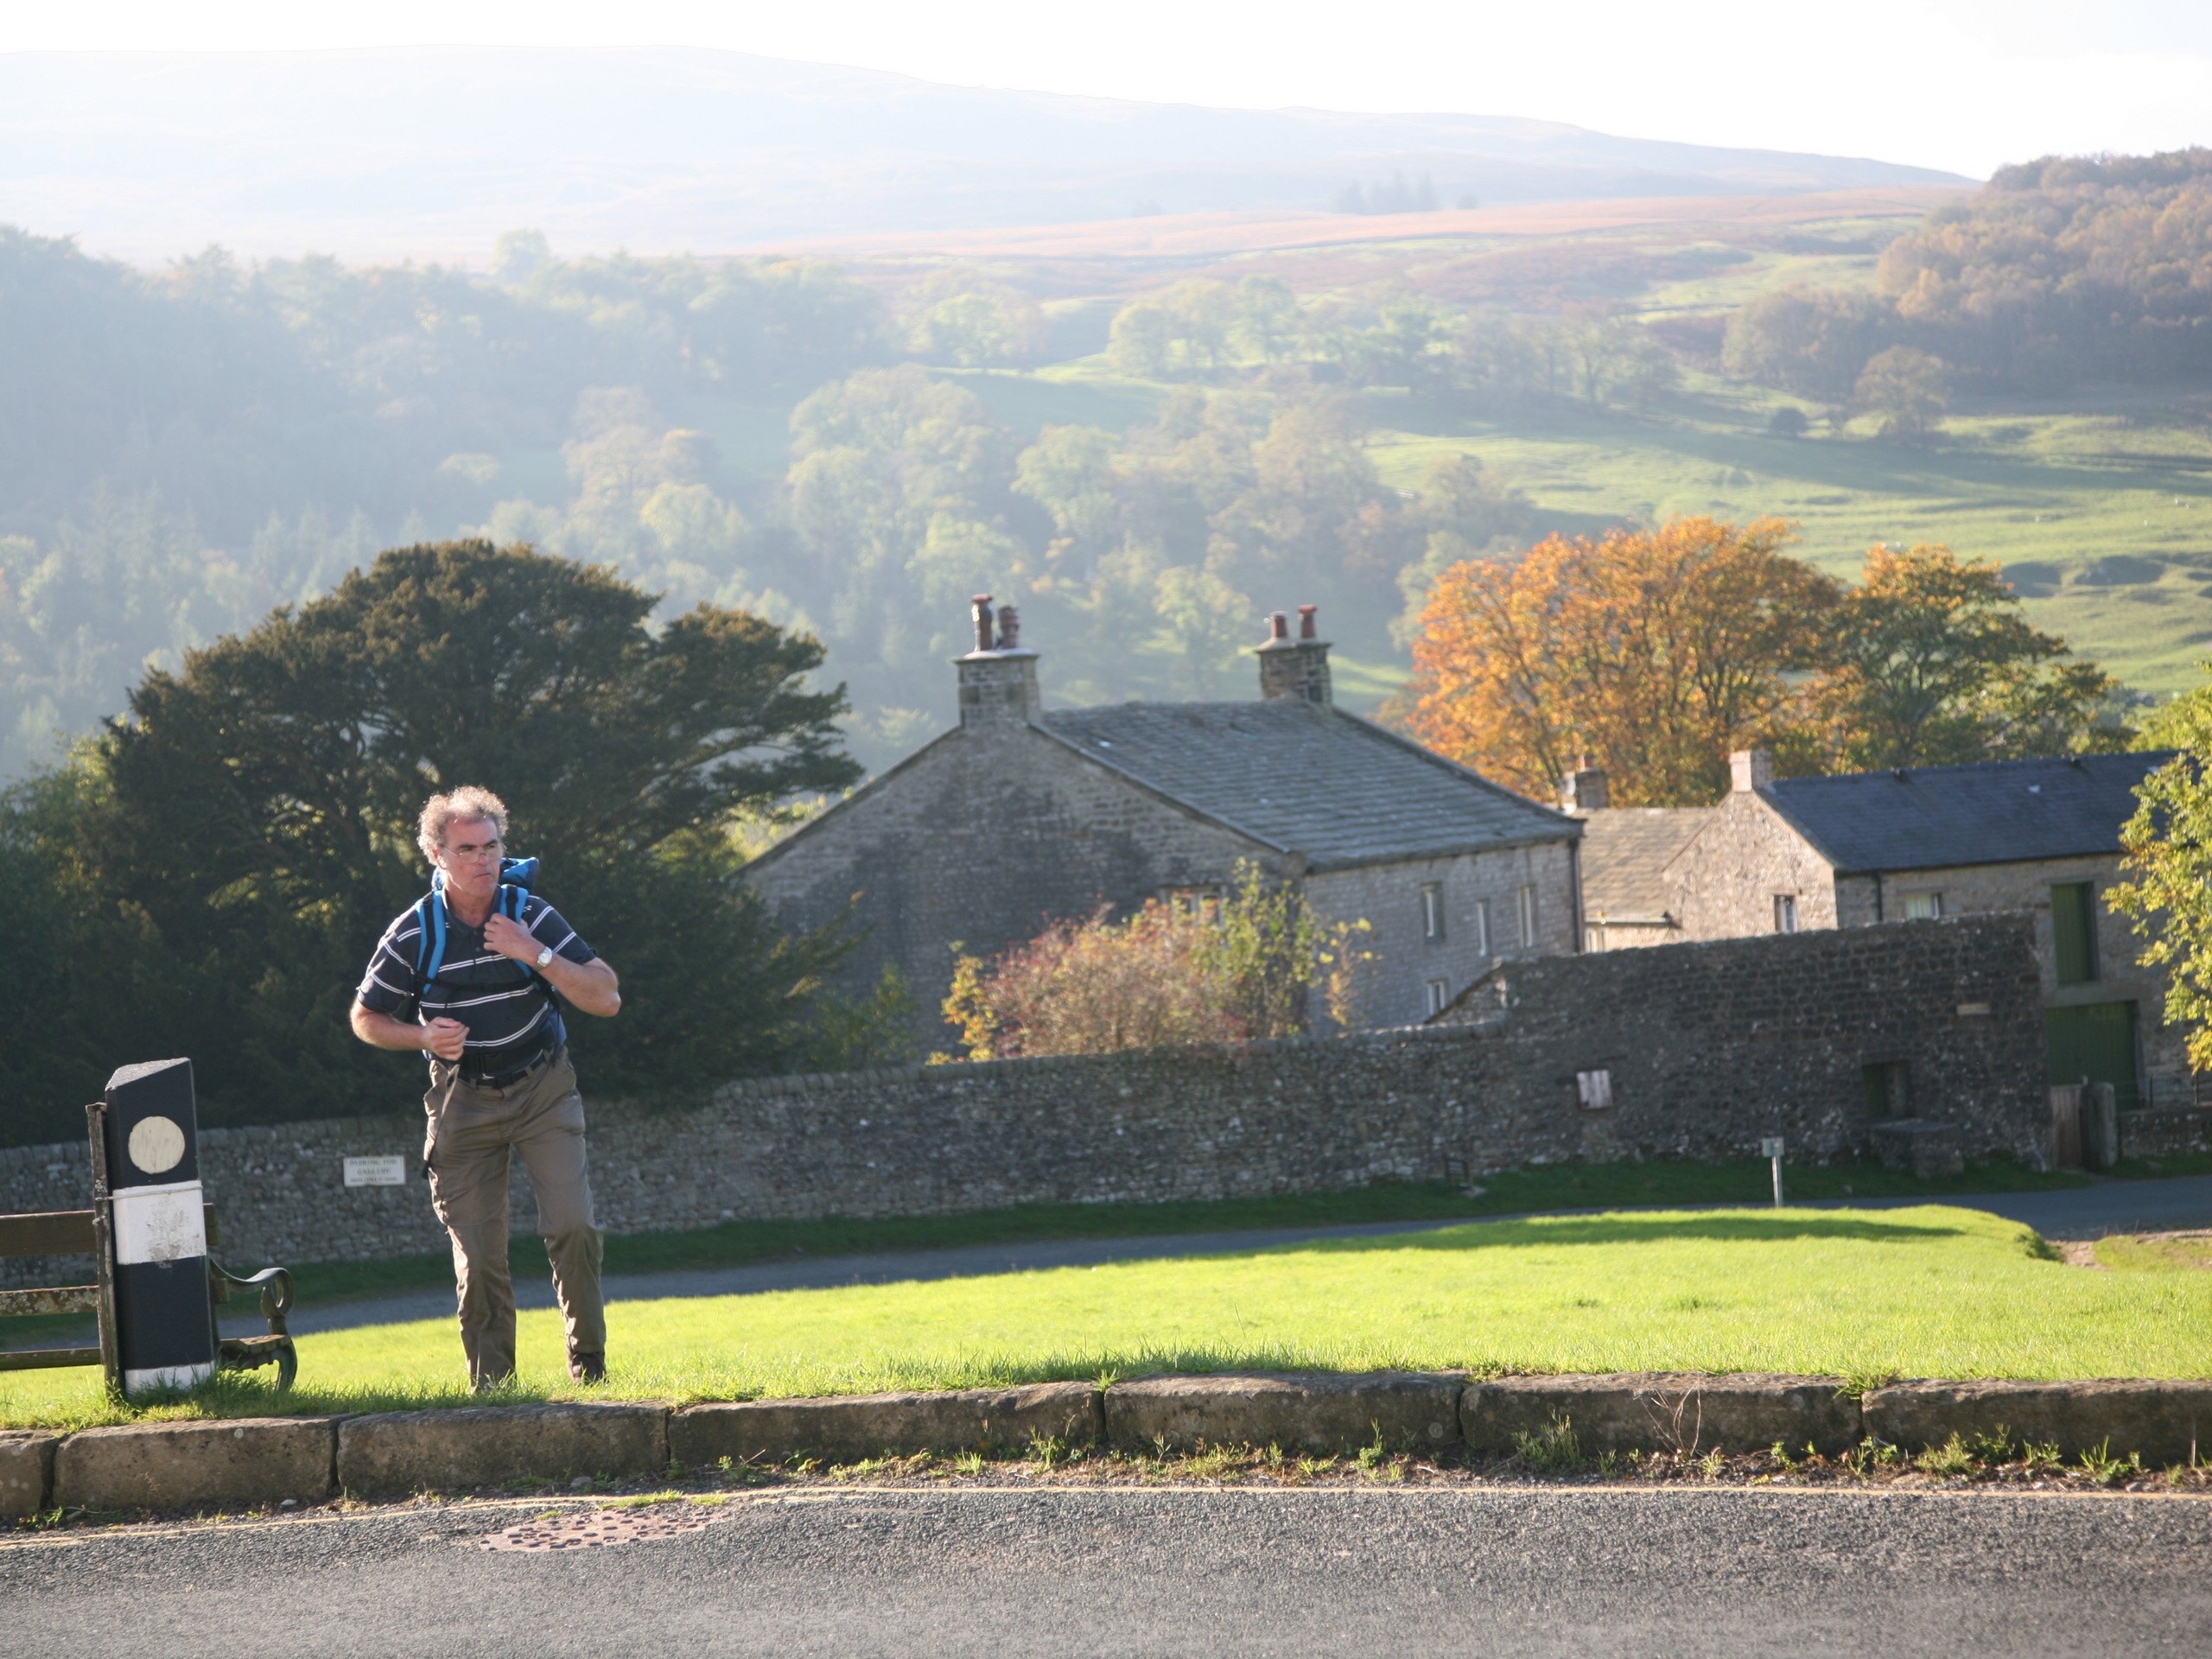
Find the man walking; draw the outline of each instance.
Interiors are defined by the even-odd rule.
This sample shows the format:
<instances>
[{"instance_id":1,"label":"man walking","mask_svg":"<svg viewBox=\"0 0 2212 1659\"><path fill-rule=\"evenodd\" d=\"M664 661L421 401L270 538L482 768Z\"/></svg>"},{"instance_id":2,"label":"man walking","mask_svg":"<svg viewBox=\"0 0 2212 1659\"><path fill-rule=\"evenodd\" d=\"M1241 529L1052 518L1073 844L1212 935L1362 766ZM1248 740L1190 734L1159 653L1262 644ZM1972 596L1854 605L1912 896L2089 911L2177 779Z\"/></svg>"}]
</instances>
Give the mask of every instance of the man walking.
<instances>
[{"instance_id":1,"label":"man walking","mask_svg":"<svg viewBox=\"0 0 2212 1659\"><path fill-rule=\"evenodd\" d=\"M594 1224L587 1169L582 1104L567 1052L560 1000L587 1014L612 1017L621 1005L617 976L550 906L517 886L535 866L503 860L507 813L499 796L470 785L431 798L420 816L417 842L436 871L430 896L396 918L379 941L351 1012L353 1031L378 1048L426 1051L430 1057L424 1157L435 1211L452 1238L461 1338L473 1385L480 1391L512 1377L515 1365L515 1306L508 1258L510 1150L518 1151L528 1168L566 1329L570 1376L585 1382L604 1376L605 1332L601 1283L602 1239Z\"/></svg>"}]
</instances>

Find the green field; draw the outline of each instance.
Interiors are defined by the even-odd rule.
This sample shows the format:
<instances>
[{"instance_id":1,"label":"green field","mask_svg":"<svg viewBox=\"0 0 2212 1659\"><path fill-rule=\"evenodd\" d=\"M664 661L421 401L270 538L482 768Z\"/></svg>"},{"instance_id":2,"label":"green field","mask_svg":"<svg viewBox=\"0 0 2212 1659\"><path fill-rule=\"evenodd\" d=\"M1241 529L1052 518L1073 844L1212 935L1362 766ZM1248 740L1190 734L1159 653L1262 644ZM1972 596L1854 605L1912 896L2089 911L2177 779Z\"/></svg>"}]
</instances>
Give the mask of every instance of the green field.
<instances>
[{"instance_id":1,"label":"green field","mask_svg":"<svg viewBox=\"0 0 2212 1659\"><path fill-rule=\"evenodd\" d=\"M1666 1211L1486 1223L1410 1236L1313 1243L1249 1253L874 1287L614 1305L607 1395L666 1399L777 1396L1235 1369L1604 1370L1671 1369L1962 1376L2212 1376L2201 1334L2212 1311L2212 1275L2191 1271L2092 1272L2059 1263L2028 1229L1977 1211L1934 1205L1893 1211ZM305 1337L299 1389L280 1401L246 1380L159 1414L347 1411L463 1402L457 1342L445 1319ZM112 1421L91 1371L0 1374L0 1424ZM554 1313L522 1316L518 1399L569 1396Z\"/></svg>"},{"instance_id":2,"label":"green field","mask_svg":"<svg viewBox=\"0 0 2212 1659\"><path fill-rule=\"evenodd\" d=\"M2056 404L1979 404L1962 392L1934 442L1912 448L1880 439L1863 418L1833 432L1814 404L1694 369L1675 393L1644 412L1560 403L1503 417L1473 414L1465 400L1382 391L1363 393L1373 426L1370 447L1385 482L1409 488L1437 455L1472 452L1535 503L1535 533L1593 531L1624 520L1649 524L1679 514L1788 518L1800 526L1802 553L1830 574L1854 578L1872 544L1933 542L2005 565L2037 626L2061 634L2137 690L2164 696L2193 683L2212 649L2212 394L2107 391ZM1345 249L1262 251L1226 258L1201 274L1232 281L1247 273L1280 274L1303 295L1332 291L1355 300L1402 289L1424 292L1452 307L1475 302L1541 315L1568 302L1601 301L1641 322L1717 321L1758 294L1789 285L1872 285L1880 248L1916 220L1879 205L1857 215L1778 224L1754 219L1593 228L1565 233L1377 242ZM949 371L1017 431L1069 422L1122 429L1147 416L1173 387L1119 377L1099 355L1029 371ZM1363 662L1342 690L1363 707L1386 694L1405 671L1402 660ZM1815 434L1793 441L1768 434L1769 417L1788 403L1812 418Z\"/></svg>"},{"instance_id":3,"label":"green field","mask_svg":"<svg viewBox=\"0 0 2212 1659\"><path fill-rule=\"evenodd\" d=\"M1762 429L1776 400L1712 381L1661 415L1637 417L1610 410L1573 411L1507 425L1455 417L1444 407L1371 393L1377 426L1373 452L1386 480L1410 484L1439 453L1471 450L1535 501L1539 530L1589 531L1623 519L1648 523L1700 512L1740 522L1772 514L1797 523L1802 555L1832 575L1853 579L1873 543L1944 543L1963 556L1999 560L2037 626L2058 633L2139 690L2165 696L2193 683L2212 639L2212 433L2202 411L2170 406L2089 412L1981 411L1953 417L1937 444L1913 449L1879 439L1859 422L1839 435L1779 439Z\"/></svg>"},{"instance_id":4,"label":"green field","mask_svg":"<svg viewBox=\"0 0 2212 1659\"><path fill-rule=\"evenodd\" d=\"M1774 408L1796 400L1714 377L1691 375L1681 396L1648 413L1563 404L1506 419L1478 417L1452 399L1382 391L1363 393L1373 423L1369 448L1385 482L1410 488L1437 457L1471 452L1535 503L1535 532L1592 533L1624 520L1649 524L1681 514L1708 514L1739 522L1775 515L1796 523L1802 555L1834 575L1855 580L1872 545L1941 542L1965 557L1998 559L2024 598L2030 619L2114 671L2132 689L2164 697L2194 683L2212 647L2212 399L2112 400L2099 409L1967 409L1952 416L1937 441L1916 448L1880 439L1863 419L1832 433L1808 404L1816 433L1791 440L1765 431ZM1101 422L1108 392L1168 391L1116 378L1096 359L1020 376L1001 372L961 376L1003 419L1026 431L1049 422ZM1344 688L1354 701L1380 698L1405 671L1399 662L1358 662Z\"/></svg>"}]
</instances>

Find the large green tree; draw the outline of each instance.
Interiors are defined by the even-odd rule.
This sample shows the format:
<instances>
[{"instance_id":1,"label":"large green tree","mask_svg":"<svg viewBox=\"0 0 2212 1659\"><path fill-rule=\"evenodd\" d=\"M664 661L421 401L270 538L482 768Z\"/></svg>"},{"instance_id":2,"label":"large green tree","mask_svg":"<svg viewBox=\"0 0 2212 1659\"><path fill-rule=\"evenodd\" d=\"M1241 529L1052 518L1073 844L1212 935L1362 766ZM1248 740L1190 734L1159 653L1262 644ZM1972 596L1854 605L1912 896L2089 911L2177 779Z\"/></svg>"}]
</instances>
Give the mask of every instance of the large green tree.
<instances>
[{"instance_id":1,"label":"large green tree","mask_svg":"<svg viewBox=\"0 0 2212 1659\"><path fill-rule=\"evenodd\" d=\"M702 605L656 628L652 596L601 569L480 541L388 551L327 596L187 656L181 672L154 671L131 694L129 713L80 755L73 779L18 799L8 868L66 894L62 954L98 951L100 977L131 1006L129 1059L189 1053L214 1122L315 1116L405 1099L406 1068L351 1039L346 1008L378 931L424 887L412 824L425 795L468 781L495 787L512 809L511 846L544 857L541 887L623 972L627 995L620 1020L571 1022L595 1089L696 1090L734 1072L778 1067L806 1050L812 988L842 949L835 936L781 939L741 880L729 823L797 793L842 788L858 773L836 745L842 692L811 688L822 647L747 613Z\"/></svg>"},{"instance_id":2,"label":"large green tree","mask_svg":"<svg viewBox=\"0 0 2212 1659\"><path fill-rule=\"evenodd\" d=\"M2161 708L2146 725L2143 741L2177 753L2147 775L2137 790L2138 810L2122 829L2123 868L2130 880L2110 889L2107 897L2115 908L2129 917L2145 944L2139 961L2166 973L2165 1018L2185 1031L2190 1065L2198 1071L2212 1069L2212 680L2206 680Z\"/></svg>"},{"instance_id":3,"label":"large green tree","mask_svg":"<svg viewBox=\"0 0 2212 1659\"><path fill-rule=\"evenodd\" d=\"M1822 671L1807 692L1810 716L1799 738L1823 753L1799 758L1799 766L1847 771L1959 763L2113 749L2126 743L2119 684L2095 664L2073 658L2064 640L2031 625L1994 561L1961 560L1939 544L1904 550L1877 547L1867 554L1863 582L1842 594L1820 653Z\"/></svg>"}]
</instances>

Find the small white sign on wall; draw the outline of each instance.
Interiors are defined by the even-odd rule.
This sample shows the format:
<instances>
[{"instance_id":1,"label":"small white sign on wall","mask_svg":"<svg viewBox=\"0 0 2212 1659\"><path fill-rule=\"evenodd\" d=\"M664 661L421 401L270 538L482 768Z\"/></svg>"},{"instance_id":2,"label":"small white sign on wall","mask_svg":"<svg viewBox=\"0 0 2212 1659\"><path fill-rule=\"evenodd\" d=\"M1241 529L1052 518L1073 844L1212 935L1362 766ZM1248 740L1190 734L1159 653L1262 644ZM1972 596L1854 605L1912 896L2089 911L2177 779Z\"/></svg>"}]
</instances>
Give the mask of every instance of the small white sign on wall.
<instances>
[{"instance_id":1,"label":"small white sign on wall","mask_svg":"<svg viewBox=\"0 0 2212 1659\"><path fill-rule=\"evenodd\" d=\"M343 1159L344 1185L348 1187L368 1186L400 1186L405 1184L404 1158L398 1154L376 1156L349 1156Z\"/></svg>"},{"instance_id":2,"label":"small white sign on wall","mask_svg":"<svg viewBox=\"0 0 2212 1659\"><path fill-rule=\"evenodd\" d=\"M1582 1109L1595 1111L1610 1110L1613 1106L1612 1081L1609 1069L1577 1072L1578 1095Z\"/></svg>"}]
</instances>

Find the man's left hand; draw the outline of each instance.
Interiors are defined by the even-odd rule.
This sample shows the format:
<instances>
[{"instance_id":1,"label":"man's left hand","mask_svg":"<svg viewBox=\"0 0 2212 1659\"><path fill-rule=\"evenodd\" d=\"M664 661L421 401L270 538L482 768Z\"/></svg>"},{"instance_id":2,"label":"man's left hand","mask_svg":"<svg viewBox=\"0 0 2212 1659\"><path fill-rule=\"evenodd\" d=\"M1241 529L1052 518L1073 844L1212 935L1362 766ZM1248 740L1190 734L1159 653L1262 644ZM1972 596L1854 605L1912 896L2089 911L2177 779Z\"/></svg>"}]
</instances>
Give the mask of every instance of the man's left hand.
<instances>
[{"instance_id":1,"label":"man's left hand","mask_svg":"<svg viewBox=\"0 0 2212 1659\"><path fill-rule=\"evenodd\" d=\"M496 912L486 920L484 935L486 945L499 954L519 963L533 965L543 948L542 944L531 931L512 918Z\"/></svg>"}]
</instances>

